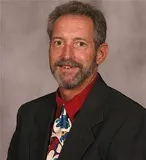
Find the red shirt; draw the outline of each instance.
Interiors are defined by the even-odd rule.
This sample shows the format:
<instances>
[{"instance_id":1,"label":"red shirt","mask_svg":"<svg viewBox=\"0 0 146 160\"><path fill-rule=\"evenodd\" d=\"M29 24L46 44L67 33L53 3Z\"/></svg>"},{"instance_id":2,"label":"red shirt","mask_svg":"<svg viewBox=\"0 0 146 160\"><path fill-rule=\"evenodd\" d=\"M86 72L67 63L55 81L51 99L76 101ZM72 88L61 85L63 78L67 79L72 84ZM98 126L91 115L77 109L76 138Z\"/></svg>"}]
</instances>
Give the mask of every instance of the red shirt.
<instances>
[{"instance_id":1,"label":"red shirt","mask_svg":"<svg viewBox=\"0 0 146 160\"><path fill-rule=\"evenodd\" d=\"M82 92L77 95L72 99L68 101L63 100L59 95L59 88L56 92L56 102L57 104L56 117L55 119L59 118L62 105L64 105L64 106L66 110L67 114L69 117L72 123L73 123L75 116L82 106L82 105L91 89L95 82L97 78L97 75L96 77ZM48 152L52 150L54 147L55 149L56 144L60 142L59 141L57 138L53 138L48 147Z\"/></svg>"},{"instance_id":2,"label":"red shirt","mask_svg":"<svg viewBox=\"0 0 146 160\"><path fill-rule=\"evenodd\" d=\"M60 115L60 110L62 106L63 104L66 110L67 114L69 117L72 123L73 123L74 119L74 118L76 114L80 109L82 106L82 105L91 89L95 82L97 78L95 78L83 91L70 100L68 101L63 100L59 95L59 89L57 90L56 95L57 109L56 113L56 117L57 119Z\"/></svg>"}]
</instances>

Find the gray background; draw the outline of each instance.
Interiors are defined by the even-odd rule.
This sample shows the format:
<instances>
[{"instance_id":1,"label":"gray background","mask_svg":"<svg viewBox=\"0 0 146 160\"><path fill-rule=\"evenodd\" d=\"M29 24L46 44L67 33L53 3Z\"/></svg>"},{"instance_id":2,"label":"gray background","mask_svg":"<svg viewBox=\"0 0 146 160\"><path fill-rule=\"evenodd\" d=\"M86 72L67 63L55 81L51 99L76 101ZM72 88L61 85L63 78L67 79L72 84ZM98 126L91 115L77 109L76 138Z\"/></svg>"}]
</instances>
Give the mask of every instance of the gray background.
<instances>
[{"instance_id":1,"label":"gray background","mask_svg":"<svg viewBox=\"0 0 146 160\"><path fill-rule=\"evenodd\" d=\"M16 114L19 107L25 102L53 91L56 89L57 85L49 70L48 59L48 37L46 33L46 27L48 14L51 12L54 7L62 2L66 2L68 0L0 0L0 160L5 160L9 143L16 124ZM110 49L108 57L105 63L100 66L100 71L108 84L124 93L144 106L146 106L146 51L146 1L129 1L125 0L121 1L106 1L102 0L100 1L89 1L92 3L102 9L106 17L108 25L108 31L107 40Z\"/></svg>"}]
</instances>

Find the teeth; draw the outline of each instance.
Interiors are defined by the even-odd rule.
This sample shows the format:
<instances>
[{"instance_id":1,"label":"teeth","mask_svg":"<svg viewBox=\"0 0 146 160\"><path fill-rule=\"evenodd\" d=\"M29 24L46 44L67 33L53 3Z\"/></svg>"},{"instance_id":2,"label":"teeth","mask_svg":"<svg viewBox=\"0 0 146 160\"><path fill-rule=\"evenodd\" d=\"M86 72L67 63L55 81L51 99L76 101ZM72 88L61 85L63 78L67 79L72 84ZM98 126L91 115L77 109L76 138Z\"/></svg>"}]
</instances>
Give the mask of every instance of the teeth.
<instances>
[{"instance_id":1,"label":"teeth","mask_svg":"<svg viewBox=\"0 0 146 160\"><path fill-rule=\"evenodd\" d=\"M70 69L72 67L68 66L62 66L66 69Z\"/></svg>"}]
</instances>

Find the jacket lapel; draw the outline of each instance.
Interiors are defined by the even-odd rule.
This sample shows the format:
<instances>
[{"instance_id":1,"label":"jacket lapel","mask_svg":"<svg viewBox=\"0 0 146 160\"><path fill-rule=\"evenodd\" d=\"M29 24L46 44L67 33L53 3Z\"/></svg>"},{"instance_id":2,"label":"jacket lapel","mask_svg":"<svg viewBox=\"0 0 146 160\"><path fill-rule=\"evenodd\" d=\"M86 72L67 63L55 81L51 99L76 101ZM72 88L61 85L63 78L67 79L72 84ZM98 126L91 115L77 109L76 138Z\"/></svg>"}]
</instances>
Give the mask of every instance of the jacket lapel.
<instances>
[{"instance_id":1,"label":"jacket lapel","mask_svg":"<svg viewBox=\"0 0 146 160\"><path fill-rule=\"evenodd\" d=\"M70 131L63 147L59 157L59 160L65 160L63 159L70 160L80 160L84 154L88 149L90 145L94 142L94 136L92 131L95 125L97 130L100 125L99 125L103 120L103 108L105 101L106 103L106 98L108 94L107 86L106 85L103 81L100 75L97 81L93 87L83 105L83 106L77 115L74 123L71 130Z\"/></svg>"},{"instance_id":2,"label":"jacket lapel","mask_svg":"<svg viewBox=\"0 0 146 160\"><path fill-rule=\"evenodd\" d=\"M39 101L39 102L35 104L40 106L36 113L35 118L35 124L31 133L30 142L30 160L45 160L46 158L47 151L49 138L50 138L51 130L52 125L54 120L56 108L56 105L55 94L53 94L46 96L45 99Z\"/></svg>"}]
</instances>

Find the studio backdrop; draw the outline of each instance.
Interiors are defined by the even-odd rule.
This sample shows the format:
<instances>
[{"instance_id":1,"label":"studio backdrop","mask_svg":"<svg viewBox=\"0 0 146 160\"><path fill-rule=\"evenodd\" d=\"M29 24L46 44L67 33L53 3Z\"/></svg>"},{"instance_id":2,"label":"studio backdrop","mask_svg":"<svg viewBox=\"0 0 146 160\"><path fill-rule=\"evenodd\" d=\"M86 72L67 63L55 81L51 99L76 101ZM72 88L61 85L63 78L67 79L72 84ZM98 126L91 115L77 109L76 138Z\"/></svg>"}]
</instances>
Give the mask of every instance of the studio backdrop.
<instances>
[{"instance_id":1,"label":"studio backdrop","mask_svg":"<svg viewBox=\"0 0 146 160\"><path fill-rule=\"evenodd\" d=\"M18 108L24 103L28 101L56 90L57 86L56 82L50 72L48 60L48 44L49 42L46 30L48 14L53 10L56 5L66 2L68 0L0 0L0 160L5 160L10 140L14 131L16 123L16 116ZM101 1L93 0L86 0L103 11L106 18L108 27L107 34L107 42L109 45L109 55L105 62L99 68L99 70L107 84L119 90L145 107L146 107L146 17L146 1L133 0L129 1L125 0L99 0Z\"/></svg>"}]
</instances>

